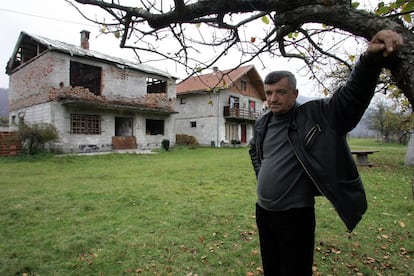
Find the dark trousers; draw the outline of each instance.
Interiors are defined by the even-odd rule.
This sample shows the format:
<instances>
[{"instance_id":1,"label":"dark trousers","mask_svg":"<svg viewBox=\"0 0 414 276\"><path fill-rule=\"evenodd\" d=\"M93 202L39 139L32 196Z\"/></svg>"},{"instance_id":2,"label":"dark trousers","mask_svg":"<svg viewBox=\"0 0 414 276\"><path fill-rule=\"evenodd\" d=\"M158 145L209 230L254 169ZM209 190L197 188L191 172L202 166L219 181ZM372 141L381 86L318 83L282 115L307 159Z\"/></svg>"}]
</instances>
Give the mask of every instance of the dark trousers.
<instances>
[{"instance_id":1,"label":"dark trousers","mask_svg":"<svg viewBox=\"0 0 414 276\"><path fill-rule=\"evenodd\" d=\"M312 275L313 256L315 235L315 213L313 207L301 208L278 212L267 211L256 204L256 220L259 233L260 245L263 269L266 276L301 276Z\"/></svg>"}]
</instances>

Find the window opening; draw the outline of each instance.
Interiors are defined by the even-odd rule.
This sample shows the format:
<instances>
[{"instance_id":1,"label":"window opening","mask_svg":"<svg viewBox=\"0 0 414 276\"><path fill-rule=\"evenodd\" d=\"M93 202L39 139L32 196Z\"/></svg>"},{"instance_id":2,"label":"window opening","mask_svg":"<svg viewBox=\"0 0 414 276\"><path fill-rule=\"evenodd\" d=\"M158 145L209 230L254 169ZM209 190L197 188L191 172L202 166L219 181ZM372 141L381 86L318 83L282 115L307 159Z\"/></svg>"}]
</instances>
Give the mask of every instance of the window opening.
<instances>
[{"instance_id":1,"label":"window opening","mask_svg":"<svg viewBox=\"0 0 414 276\"><path fill-rule=\"evenodd\" d=\"M191 121L190 124L191 128L196 128L197 126L197 122L195 121Z\"/></svg>"},{"instance_id":2,"label":"window opening","mask_svg":"<svg viewBox=\"0 0 414 276\"><path fill-rule=\"evenodd\" d=\"M155 93L166 93L167 91L167 83L166 81L154 78L149 78L149 76L146 80L147 84L147 92L148 94Z\"/></svg>"},{"instance_id":3,"label":"window opening","mask_svg":"<svg viewBox=\"0 0 414 276\"><path fill-rule=\"evenodd\" d=\"M239 108L239 99L238 97L230 96L229 98L229 102L230 108Z\"/></svg>"},{"instance_id":4,"label":"window opening","mask_svg":"<svg viewBox=\"0 0 414 276\"><path fill-rule=\"evenodd\" d=\"M146 134L149 135L164 135L164 120L160 120L146 119Z\"/></svg>"},{"instance_id":5,"label":"window opening","mask_svg":"<svg viewBox=\"0 0 414 276\"><path fill-rule=\"evenodd\" d=\"M88 88L90 92L98 96L101 95L101 73L102 69L99 67L72 61L70 63L70 84L72 87L77 86Z\"/></svg>"},{"instance_id":6,"label":"window opening","mask_svg":"<svg viewBox=\"0 0 414 276\"><path fill-rule=\"evenodd\" d=\"M133 136L133 119L128 117L115 117L115 136Z\"/></svg>"},{"instance_id":7,"label":"window opening","mask_svg":"<svg viewBox=\"0 0 414 276\"><path fill-rule=\"evenodd\" d=\"M256 102L252 100L249 100L249 112L256 112Z\"/></svg>"},{"instance_id":8,"label":"window opening","mask_svg":"<svg viewBox=\"0 0 414 276\"><path fill-rule=\"evenodd\" d=\"M240 87L241 91L246 91L247 89L247 82L245 80L241 80L241 84Z\"/></svg>"},{"instance_id":9,"label":"window opening","mask_svg":"<svg viewBox=\"0 0 414 276\"><path fill-rule=\"evenodd\" d=\"M71 128L70 133L73 134L78 134L99 135L101 132L101 117L100 115L78 114L71 114Z\"/></svg>"},{"instance_id":10,"label":"window opening","mask_svg":"<svg viewBox=\"0 0 414 276\"><path fill-rule=\"evenodd\" d=\"M46 46L34 40L29 36L24 35L14 57L14 62L13 60L12 68L10 68L10 71L14 69L24 63L28 62L48 49L47 48Z\"/></svg>"}]
</instances>

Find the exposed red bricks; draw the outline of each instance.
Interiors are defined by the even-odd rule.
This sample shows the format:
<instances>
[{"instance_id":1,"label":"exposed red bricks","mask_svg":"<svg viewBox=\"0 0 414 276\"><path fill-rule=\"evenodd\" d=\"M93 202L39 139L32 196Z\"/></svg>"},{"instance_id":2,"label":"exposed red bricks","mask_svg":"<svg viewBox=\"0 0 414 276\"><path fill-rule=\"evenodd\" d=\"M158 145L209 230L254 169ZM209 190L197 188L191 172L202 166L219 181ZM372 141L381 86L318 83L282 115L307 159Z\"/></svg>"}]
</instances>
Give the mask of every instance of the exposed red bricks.
<instances>
[{"instance_id":1,"label":"exposed red bricks","mask_svg":"<svg viewBox=\"0 0 414 276\"><path fill-rule=\"evenodd\" d=\"M0 156L8 156L17 155L17 153L21 150L22 146L22 142L19 140L16 132L0 132Z\"/></svg>"}]
</instances>

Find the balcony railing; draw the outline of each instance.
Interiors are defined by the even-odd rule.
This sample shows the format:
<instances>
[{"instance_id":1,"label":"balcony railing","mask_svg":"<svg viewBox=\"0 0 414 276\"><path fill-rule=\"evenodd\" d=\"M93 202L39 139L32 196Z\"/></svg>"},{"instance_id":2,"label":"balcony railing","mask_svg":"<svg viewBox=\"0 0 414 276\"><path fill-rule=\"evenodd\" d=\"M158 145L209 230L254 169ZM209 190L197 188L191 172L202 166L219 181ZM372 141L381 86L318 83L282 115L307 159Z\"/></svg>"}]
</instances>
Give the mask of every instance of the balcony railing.
<instances>
[{"instance_id":1,"label":"balcony railing","mask_svg":"<svg viewBox=\"0 0 414 276\"><path fill-rule=\"evenodd\" d=\"M230 108L230 106L224 106L224 117L230 119L237 119L252 120L256 120L260 114L261 113L255 112L254 112L246 108Z\"/></svg>"}]
</instances>

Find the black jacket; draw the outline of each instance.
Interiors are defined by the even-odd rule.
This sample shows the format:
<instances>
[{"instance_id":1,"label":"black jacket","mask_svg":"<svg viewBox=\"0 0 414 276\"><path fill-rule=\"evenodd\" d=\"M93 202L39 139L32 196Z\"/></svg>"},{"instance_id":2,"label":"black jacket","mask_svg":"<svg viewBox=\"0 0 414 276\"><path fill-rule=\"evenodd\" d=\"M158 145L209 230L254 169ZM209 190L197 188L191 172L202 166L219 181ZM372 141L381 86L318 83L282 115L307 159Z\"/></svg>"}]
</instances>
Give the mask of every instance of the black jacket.
<instances>
[{"instance_id":1,"label":"black jacket","mask_svg":"<svg viewBox=\"0 0 414 276\"><path fill-rule=\"evenodd\" d=\"M310 101L304 104L295 106L295 111L288 128L288 136L289 142L298 160L320 193L328 198L333 205L349 231L352 231L361 219L367 208L367 203L364 189L353 158L346 141L346 134L357 125L373 96L378 77L382 66L372 57L362 56L353 71L346 85L337 90L331 98ZM268 123L273 113L268 112L256 121L252 140L251 138L249 152L256 175L260 169L263 156L262 147Z\"/></svg>"}]
</instances>

